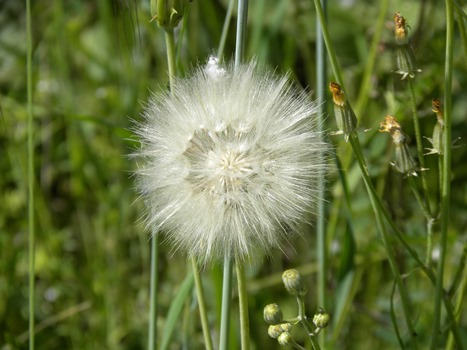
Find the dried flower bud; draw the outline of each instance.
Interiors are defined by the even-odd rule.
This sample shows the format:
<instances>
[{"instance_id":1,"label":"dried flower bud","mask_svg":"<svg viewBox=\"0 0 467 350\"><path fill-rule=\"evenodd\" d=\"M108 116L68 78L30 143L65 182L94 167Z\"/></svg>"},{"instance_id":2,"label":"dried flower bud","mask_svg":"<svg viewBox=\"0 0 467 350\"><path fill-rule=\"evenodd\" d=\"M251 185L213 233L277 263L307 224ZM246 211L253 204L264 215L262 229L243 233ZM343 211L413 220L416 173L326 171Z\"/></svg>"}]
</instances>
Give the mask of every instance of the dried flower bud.
<instances>
[{"instance_id":1,"label":"dried flower bud","mask_svg":"<svg viewBox=\"0 0 467 350\"><path fill-rule=\"evenodd\" d=\"M291 336L289 332L283 332L277 339L280 345L283 346L290 344L293 341Z\"/></svg>"},{"instance_id":2,"label":"dried flower bud","mask_svg":"<svg viewBox=\"0 0 467 350\"><path fill-rule=\"evenodd\" d=\"M337 126L344 135L346 143L349 136L355 129L357 125L357 119L355 114L350 105L346 100L345 95L341 87L338 83L332 82L329 84L329 88L333 96L334 108Z\"/></svg>"},{"instance_id":3,"label":"dried flower bud","mask_svg":"<svg viewBox=\"0 0 467 350\"><path fill-rule=\"evenodd\" d=\"M408 145L409 139L407 135L403 133L400 125L393 116L387 115L385 119L380 125L380 132L386 132L390 133L394 143L395 147L395 154L396 162L393 164L398 171L405 174L409 176L417 176L416 171L417 167L415 161L411 155L409 149Z\"/></svg>"},{"instance_id":4,"label":"dried flower bud","mask_svg":"<svg viewBox=\"0 0 467 350\"><path fill-rule=\"evenodd\" d=\"M282 325L270 325L268 328L268 335L272 338L277 339L284 331L281 326Z\"/></svg>"},{"instance_id":5,"label":"dried flower bud","mask_svg":"<svg viewBox=\"0 0 467 350\"><path fill-rule=\"evenodd\" d=\"M318 329L326 328L329 322L330 316L322 310L321 310L316 314L314 315L313 319L313 323Z\"/></svg>"},{"instance_id":6,"label":"dried flower bud","mask_svg":"<svg viewBox=\"0 0 467 350\"><path fill-rule=\"evenodd\" d=\"M171 29L176 28L183 16L183 14L186 6L189 1L187 0L151 0L150 3L151 15L153 16L152 20L156 20L159 26L165 29Z\"/></svg>"},{"instance_id":7,"label":"dried flower bud","mask_svg":"<svg viewBox=\"0 0 467 350\"><path fill-rule=\"evenodd\" d=\"M399 46L396 50L396 64L397 70L394 72L402 75L401 81L402 80L409 76L409 78L414 78L416 73L422 71L416 67L416 62L412 47L408 44L405 45Z\"/></svg>"},{"instance_id":8,"label":"dried flower bud","mask_svg":"<svg viewBox=\"0 0 467 350\"><path fill-rule=\"evenodd\" d=\"M299 296L303 296L307 294L307 289L301 275L296 269L290 269L283 272L282 277L283 282L285 287L288 292L294 295Z\"/></svg>"},{"instance_id":9,"label":"dried flower bud","mask_svg":"<svg viewBox=\"0 0 467 350\"><path fill-rule=\"evenodd\" d=\"M396 50L396 65L397 69L395 73L403 75L401 79L405 79L408 75L410 78L414 78L416 72L422 72L417 67L415 56L412 48L409 43L407 26L405 18L397 11L394 16L395 28L395 41L398 46Z\"/></svg>"},{"instance_id":10,"label":"dried flower bud","mask_svg":"<svg viewBox=\"0 0 467 350\"><path fill-rule=\"evenodd\" d=\"M432 100L433 111L437 116L437 122L434 128L432 138L428 138L429 142L434 146L430 149L427 150L430 151L426 154L443 154L443 145L444 123L443 114L441 108L441 102L437 98Z\"/></svg>"},{"instance_id":11,"label":"dried flower bud","mask_svg":"<svg viewBox=\"0 0 467 350\"><path fill-rule=\"evenodd\" d=\"M396 43L399 45L407 44L408 43L408 39L407 34L408 32L405 18L398 12L396 12L394 16L395 28L395 33Z\"/></svg>"},{"instance_id":12,"label":"dried flower bud","mask_svg":"<svg viewBox=\"0 0 467 350\"><path fill-rule=\"evenodd\" d=\"M269 324L273 325L281 322L283 317L282 311L280 309L278 305L274 303L275 304L270 304L265 307L263 313L264 320Z\"/></svg>"}]
</instances>

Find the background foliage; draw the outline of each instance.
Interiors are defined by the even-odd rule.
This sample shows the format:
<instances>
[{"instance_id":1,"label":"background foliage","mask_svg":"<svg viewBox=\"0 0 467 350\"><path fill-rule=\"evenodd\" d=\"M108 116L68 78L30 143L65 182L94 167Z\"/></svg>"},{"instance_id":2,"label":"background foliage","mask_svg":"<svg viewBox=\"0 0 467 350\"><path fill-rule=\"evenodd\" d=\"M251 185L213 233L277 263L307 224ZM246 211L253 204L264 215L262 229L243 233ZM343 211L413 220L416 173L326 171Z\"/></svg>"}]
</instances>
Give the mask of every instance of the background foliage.
<instances>
[{"instance_id":1,"label":"background foliage","mask_svg":"<svg viewBox=\"0 0 467 350\"><path fill-rule=\"evenodd\" d=\"M149 1L58 1L33 1L33 63L37 233L36 256L36 343L38 349L141 349L146 347L149 273L149 234L139 222L143 208L133 189L132 172L137 165L126 156L139 146L131 132L132 120L137 120L149 92L165 89L168 81L163 32L150 20ZM385 114L395 115L408 135L413 135L408 87L394 72L393 13L399 10L409 22L411 39L422 73L417 75L415 84L422 134L430 138L436 118L431 111L431 98L443 98L445 26L443 1L390 1L382 37L379 41L368 93L359 95L378 16L381 10L379 2L343 0L329 2L329 28L344 75L349 101L359 101L359 126L373 130L361 135L375 185L411 244L424 257L426 234L424 218L404 178L389 165L393 152L387 135L376 131ZM354 163L343 162L352 197L352 211L343 204L342 186L335 171L328 180L327 220L329 244L328 311L332 315L331 327L325 330L329 349L392 349L398 346L389 313L393 282L360 175ZM26 39L25 4L20 1L2 1L0 15L0 266L0 349L27 349L28 308L27 205ZM315 84L315 14L312 1L263 0L250 3L247 55L280 72L291 70L293 78L312 91ZM253 349L280 347L267 334L261 311L266 304L276 301L287 316L295 316L295 302L281 286L281 271L294 267L304 273L309 284L309 314L316 312L315 274L317 270L314 228L309 227L282 252L277 250L263 263L247 269ZM194 1L190 6L178 48L179 70L184 74L217 50L227 7L226 1ZM446 282L448 287L461 263L460 258L467 236L467 161L465 145L453 151L451 220ZM395 242L393 246L413 303L415 324L421 344L430 339L433 288L418 270L411 270L412 262ZM186 274L187 259L164 242L161 246L159 296L159 334L163 331L170 305ZM453 138L466 135L466 52L456 26L454 61ZM170 348L203 348L194 294L186 304ZM214 340L218 335L222 268L214 265L203 272ZM437 156L428 156L427 173L434 206L438 204ZM341 137L333 136L337 154L350 159ZM224 56L233 57L234 27L232 23ZM237 348L237 323L232 323L232 349ZM326 130L336 130L332 114L326 120ZM461 318L463 337L467 338L465 311ZM304 339L300 332L295 332L297 339Z\"/></svg>"}]
</instances>

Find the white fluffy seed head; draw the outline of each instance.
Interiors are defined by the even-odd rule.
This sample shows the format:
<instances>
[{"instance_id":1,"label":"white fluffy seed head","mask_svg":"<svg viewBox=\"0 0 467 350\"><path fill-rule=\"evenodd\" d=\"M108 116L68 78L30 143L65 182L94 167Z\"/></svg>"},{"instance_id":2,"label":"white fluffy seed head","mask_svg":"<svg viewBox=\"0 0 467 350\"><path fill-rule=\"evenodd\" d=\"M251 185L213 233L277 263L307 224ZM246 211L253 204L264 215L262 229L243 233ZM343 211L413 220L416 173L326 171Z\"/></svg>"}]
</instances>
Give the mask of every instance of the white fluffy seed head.
<instances>
[{"instance_id":1,"label":"white fluffy seed head","mask_svg":"<svg viewBox=\"0 0 467 350\"><path fill-rule=\"evenodd\" d=\"M220 67L217 59L211 58L205 67L196 71L190 79L177 79L172 87L173 92L152 96L144 113L145 122L137 128L142 143L138 155L146 160L138 172L138 187L147 204L148 211L146 221L155 234L163 233L169 242L203 262L231 257L242 260L260 257L279 246L294 232L306 213L313 210L313 205L317 200L317 182L327 169L325 156L329 148L316 130L315 104L311 103L305 93L290 84L287 77L277 77L270 73L258 70L255 63L244 65L234 70L232 66Z\"/></svg>"}]
</instances>

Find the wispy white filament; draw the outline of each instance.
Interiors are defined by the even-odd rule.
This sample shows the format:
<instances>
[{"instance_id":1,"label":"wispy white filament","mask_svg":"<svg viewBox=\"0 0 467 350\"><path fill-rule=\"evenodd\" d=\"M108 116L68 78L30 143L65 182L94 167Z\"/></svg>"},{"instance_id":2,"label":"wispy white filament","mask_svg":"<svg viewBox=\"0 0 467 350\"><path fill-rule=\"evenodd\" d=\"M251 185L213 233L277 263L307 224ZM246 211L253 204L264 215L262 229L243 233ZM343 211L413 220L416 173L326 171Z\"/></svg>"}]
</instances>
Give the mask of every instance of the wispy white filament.
<instances>
[{"instance_id":1,"label":"wispy white filament","mask_svg":"<svg viewBox=\"0 0 467 350\"><path fill-rule=\"evenodd\" d=\"M270 73L258 70L254 63L242 66L235 71L231 66L224 68L219 65L217 59L211 58L205 67L196 71L191 78L176 80L172 88L174 93L152 96L144 113L145 121L138 129L142 145L138 153L146 160L138 172L139 189L148 206L147 222L155 234L163 233L167 240L201 261L218 260L228 256L244 259L270 252L271 248L278 247L294 232L306 213L313 209L317 193L317 180L326 170L325 154L328 148L315 128L315 105L309 101L305 93L290 84L287 77L277 77Z\"/></svg>"}]
</instances>

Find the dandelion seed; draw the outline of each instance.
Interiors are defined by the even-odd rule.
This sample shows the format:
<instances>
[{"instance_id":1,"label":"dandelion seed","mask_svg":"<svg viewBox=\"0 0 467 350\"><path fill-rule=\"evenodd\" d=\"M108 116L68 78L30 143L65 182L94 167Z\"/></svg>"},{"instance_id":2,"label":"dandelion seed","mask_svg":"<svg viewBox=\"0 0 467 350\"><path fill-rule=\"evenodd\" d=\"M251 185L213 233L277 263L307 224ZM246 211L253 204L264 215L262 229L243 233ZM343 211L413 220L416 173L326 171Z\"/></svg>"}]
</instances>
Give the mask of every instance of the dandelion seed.
<instances>
[{"instance_id":1,"label":"dandelion seed","mask_svg":"<svg viewBox=\"0 0 467 350\"><path fill-rule=\"evenodd\" d=\"M145 121L137 130L143 146L137 154L146 160L138 172L139 189L147 204L147 223L157 235L162 231L167 241L203 262L233 257L241 260L266 254L274 247L279 247L294 232L318 199L317 181L327 170L325 158L328 147L316 130L315 104L311 103L305 93L290 84L287 77L277 77L267 72L260 72L254 63L242 66L234 71L232 66L222 68L216 58L211 58L205 68L197 70L191 78L175 80L172 93L152 96L144 113Z\"/></svg>"}]
</instances>

